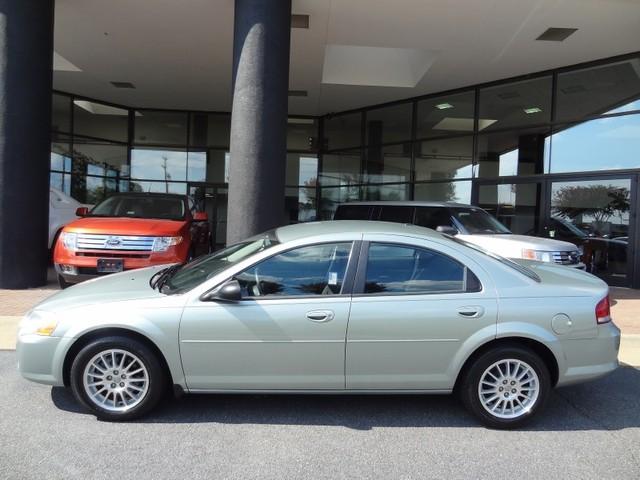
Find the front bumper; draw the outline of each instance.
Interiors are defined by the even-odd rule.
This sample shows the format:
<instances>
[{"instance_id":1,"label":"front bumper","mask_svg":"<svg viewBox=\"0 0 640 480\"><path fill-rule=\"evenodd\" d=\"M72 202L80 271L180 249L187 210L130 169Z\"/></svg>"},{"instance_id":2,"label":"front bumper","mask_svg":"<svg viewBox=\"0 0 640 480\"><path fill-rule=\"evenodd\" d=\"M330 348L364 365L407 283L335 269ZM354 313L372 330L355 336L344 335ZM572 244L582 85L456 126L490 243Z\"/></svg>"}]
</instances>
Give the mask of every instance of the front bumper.
<instances>
[{"instance_id":1,"label":"front bumper","mask_svg":"<svg viewBox=\"0 0 640 480\"><path fill-rule=\"evenodd\" d=\"M124 263L124 271L159 265L183 263L188 259L188 246L185 241L176 247L172 247L164 252L145 252L144 256L140 252L118 251L85 251L71 252L57 247L54 259L54 266L57 273L68 283L75 283L110 274L108 273L98 273L96 267L99 258L121 258ZM75 273L64 271L61 265L74 267Z\"/></svg>"},{"instance_id":2,"label":"front bumper","mask_svg":"<svg viewBox=\"0 0 640 480\"><path fill-rule=\"evenodd\" d=\"M45 336L33 334L18 335L16 346L16 352L18 363L18 369L21 375L26 379L39 383L55 386L64 386L63 372L64 354L67 351L68 343L74 339L62 337Z\"/></svg>"},{"instance_id":3,"label":"front bumper","mask_svg":"<svg viewBox=\"0 0 640 480\"><path fill-rule=\"evenodd\" d=\"M562 347L565 355L566 367L559 375L558 386L564 386L596 379L614 371L619 366L618 355L620 344L620 330L612 322L598 326L598 334L595 338L563 340Z\"/></svg>"}]
</instances>

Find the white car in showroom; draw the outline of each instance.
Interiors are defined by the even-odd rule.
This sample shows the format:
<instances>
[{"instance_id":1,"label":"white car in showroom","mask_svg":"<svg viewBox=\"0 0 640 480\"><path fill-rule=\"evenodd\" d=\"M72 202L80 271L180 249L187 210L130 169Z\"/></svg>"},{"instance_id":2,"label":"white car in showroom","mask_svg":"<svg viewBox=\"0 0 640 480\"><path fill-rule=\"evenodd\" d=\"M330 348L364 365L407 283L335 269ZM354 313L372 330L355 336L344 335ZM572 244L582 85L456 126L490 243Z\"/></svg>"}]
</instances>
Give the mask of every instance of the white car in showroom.
<instances>
[{"instance_id":1,"label":"white car in showroom","mask_svg":"<svg viewBox=\"0 0 640 480\"><path fill-rule=\"evenodd\" d=\"M76 210L81 207L89 206L82 204L63 192L55 188L51 187L50 188L49 230L48 237L48 245L50 249L53 248L54 243L57 236L64 226L72 221L77 219Z\"/></svg>"},{"instance_id":2,"label":"white car in showroom","mask_svg":"<svg viewBox=\"0 0 640 480\"><path fill-rule=\"evenodd\" d=\"M475 206L448 202L392 201L352 202L339 205L334 216L334 220L373 220L412 224L433 229L439 232L451 235L505 257L538 261L558 264L585 270L585 265L581 260L582 253L578 247L572 243L553 239L514 234L504 225L483 209Z\"/></svg>"}]
</instances>

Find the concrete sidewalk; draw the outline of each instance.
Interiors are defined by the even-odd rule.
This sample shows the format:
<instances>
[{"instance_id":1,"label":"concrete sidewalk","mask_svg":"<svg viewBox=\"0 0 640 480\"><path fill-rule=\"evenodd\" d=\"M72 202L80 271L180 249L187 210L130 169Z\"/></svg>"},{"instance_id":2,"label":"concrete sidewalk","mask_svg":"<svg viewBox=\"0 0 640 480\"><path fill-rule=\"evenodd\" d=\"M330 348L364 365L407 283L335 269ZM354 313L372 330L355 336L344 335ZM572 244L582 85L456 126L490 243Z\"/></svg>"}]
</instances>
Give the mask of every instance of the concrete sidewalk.
<instances>
[{"instance_id":1,"label":"concrete sidewalk","mask_svg":"<svg viewBox=\"0 0 640 480\"><path fill-rule=\"evenodd\" d=\"M612 315L615 323L622 331L622 336L619 359L624 364L640 368L640 290L611 287L612 305ZM18 323L23 315L36 304L59 291L56 285L51 284L40 289L18 290L0 290L0 350L14 350Z\"/></svg>"}]
</instances>

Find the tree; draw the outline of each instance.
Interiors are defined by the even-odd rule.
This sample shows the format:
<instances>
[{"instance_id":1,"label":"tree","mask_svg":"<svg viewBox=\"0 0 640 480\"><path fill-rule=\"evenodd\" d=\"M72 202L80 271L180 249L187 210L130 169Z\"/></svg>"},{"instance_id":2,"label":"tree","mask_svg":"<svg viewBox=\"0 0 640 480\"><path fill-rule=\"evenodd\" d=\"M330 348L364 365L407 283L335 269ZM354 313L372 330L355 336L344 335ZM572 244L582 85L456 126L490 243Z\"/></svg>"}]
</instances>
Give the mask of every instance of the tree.
<instances>
[{"instance_id":1,"label":"tree","mask_svg":"<svg viewBox=\"0 0 640 480\"><path fill-rule=\"evenodd\" d=\"M611 185L598 184L585 186L566 186L555 192L552 200L553 210L556 214L573 219L581 215L593 217L595 222L600 223L607 221L613 214L621 215L630 210L629 189L622 187L615 187Z\"/></svg>"}]
</instances>

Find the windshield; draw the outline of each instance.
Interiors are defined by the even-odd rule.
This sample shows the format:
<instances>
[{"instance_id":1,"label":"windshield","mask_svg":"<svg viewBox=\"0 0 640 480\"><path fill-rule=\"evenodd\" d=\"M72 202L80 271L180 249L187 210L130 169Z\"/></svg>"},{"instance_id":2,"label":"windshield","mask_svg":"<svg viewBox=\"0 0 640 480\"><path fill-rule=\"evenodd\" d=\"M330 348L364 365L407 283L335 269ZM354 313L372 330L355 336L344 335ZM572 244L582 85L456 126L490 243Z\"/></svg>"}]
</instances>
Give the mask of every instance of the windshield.
<instances>
[{"instance_id":1,"label":"windshield","mask_svg":"<svg viewBox=\"0 0 640 480\"><path fill-rule=\"evenodd\" d=\"M173 220L184 220L186 215L185 203L182 197L174 195L150 195L146 196L140 195L124 195L114 195L105 200L92 209L90 213L91 216L145 218Z\"/></svg>"},{"instance_id":2,"label":"windshield","mask_svg":"<svg viewBox=\"0 0 640 480\"><path fill-rule=\"evenodd\" d=\"M451 212L455 222L459 224L463 227L462 231L466 230L468 234L511 234L510 230L502 224L496 219L485 211L481 209L471 208L450 208Z\"/></svg>"},{"instance_id":3,"label":"windshield","mask_svg":"<svg viewBox=\"0 0 640 480\"><path fill-rule=\"evenodd\" d=\"M236 244L219 251L206 256L201 257L186 265L176 272L166 283L168 292L173 293L181 293L189 290L197 286L203 282L235 264L279 243L272 231L257 237L253 237L247 241Z\"/></svg>"},{"instance_id":4,"label":"windshield","mask_svg":"<svg viewBox=\"0 0 640 480\"><path fill-rule=\"evenodd\" d=\"M449 239L459 244L474 250L491 258L515 270L533 280L539 283L542 282L540 278L535 272L530 269L511 260L484 249L477 245L464 241L459 238L446 235Z\"/></svg>"}]
</instances>

